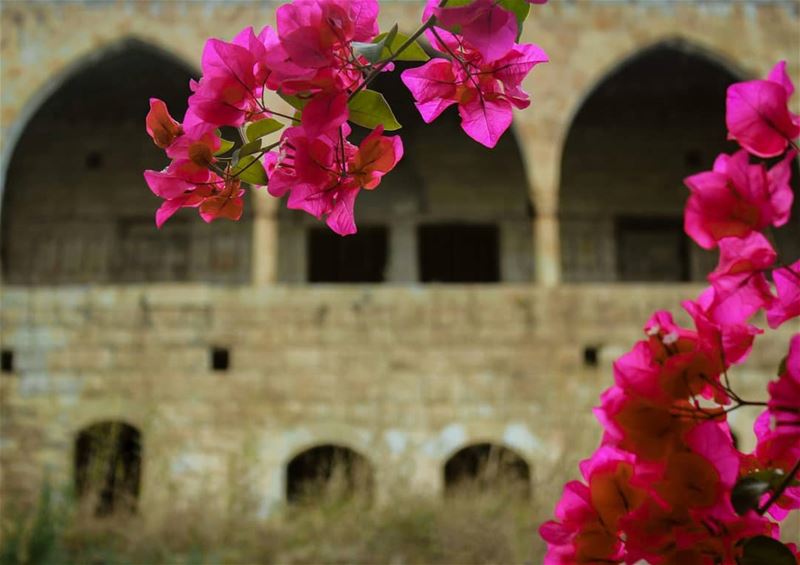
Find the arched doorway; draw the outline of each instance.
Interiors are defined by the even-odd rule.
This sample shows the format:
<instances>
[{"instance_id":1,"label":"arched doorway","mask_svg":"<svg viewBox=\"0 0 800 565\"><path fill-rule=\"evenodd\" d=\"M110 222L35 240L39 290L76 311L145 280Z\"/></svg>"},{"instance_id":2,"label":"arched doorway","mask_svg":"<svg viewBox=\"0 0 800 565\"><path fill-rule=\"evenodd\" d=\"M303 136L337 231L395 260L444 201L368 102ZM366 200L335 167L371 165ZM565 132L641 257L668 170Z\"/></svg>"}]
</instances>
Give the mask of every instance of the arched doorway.
<instances>
[{"instance_id":1,"label":"arched doorway","mask_svg":"<svg viewBox=\"0 0 800 565\"><path fill-rule=\"evenodd\" d=\"M290 460L286 469L286 495L288 503L319 503L324 497L349 498L356 496L370 499L374 485L374 472L371 464L364 456L349 448L341 445L326 444L313 447L303 451Z\"/></svg>"},{"instance_id":2,"label":"arched doorway","mask_svg":"<svg viewBox=\"0 0 800 565\"><path fill-rule=\"evenodd\" d=\"M444 465L444 479L445 493L452 493L462 489L476 489L482 491L489 491L505 489L514 490L528 497L530 493L531 472L528 463L514 451L501 445L488 443L481 443L464 447L451 456Z\"/></svg>"},{"instance_id":3,"label":"arched doorway","mask_svg":"<svg viewBox=\"0 0 800 565\"><path fill-rule=\"evenodd\" d=\"M398 62L396 71L382 74L370 87L383 93L403 128L387 135L400 134L404 147L404 157L375 191L361 191L356 204L357 234L343 238L333 233L322 223L302 212L287 210L282 202L279 214L279 236L278 277L282 282L345 283L482 283L531 281L533 276L532 211L522 157L512 131L507 132L494 150L489 150L470 139L460 128L460 119L454 106L431 124L424 124L399 74L410 64ZM350 141L357 144L366 132L356 127Z\"/></svg>"},{"instance_id":4,"label":"arched doorway","mask_svg":"<svg viewBox=\"0 0 800 565\"><path fill-rule=\"evenodd\" d=\"M588 97L576 115L568 134L563 152L560 197L560 218L563 279L568 282L612 281L655 282L702 280L715 264L715 254L702 251L683 233L682 215L688 192L682 183L685 176L710 168L719 152L735 150L736 146L727 142L724 116L726 88L739 79L721 64L680 42L658 44L636 55L613 71Z\"/></svg>"},{"instance_id":5,"label":"arched doorway","mask_svg":"<svg viewBox=\"0 0 800 565\"><path fill-rule=\"evenodd\" d=\"M218 221L213 227L206 226L192 210L184 210L158 231L153 216L161 201L150 192L143 178L144 169L162 169L168 162L162 150L155 147L145 132L144 121L150 96L164 99L178 120L185 113L192 71L167 54L132 39L108 48L101 56L82 65L41 105L23 132L10 160L2 210L2 258L4 282L12 284L37 285L179 281L242 282L249 280L250 258L250 216L238 223Z\"/></svg>"},{"instance_id":6,"label":"arched doorway","mask_svg":"<svg viewBox=\"0 0 800 565\"><path fill-rule=\"evenodd\" d=\"M98 423L81 430L75 441L74 462L75 484L76 493L79 498L90 501L97 515L105 515L115 512L130 512L135 510L140 489L142 458L142 442L140 432L134 427L122 422L115 421Z\"/></svg>"}]
</instances>

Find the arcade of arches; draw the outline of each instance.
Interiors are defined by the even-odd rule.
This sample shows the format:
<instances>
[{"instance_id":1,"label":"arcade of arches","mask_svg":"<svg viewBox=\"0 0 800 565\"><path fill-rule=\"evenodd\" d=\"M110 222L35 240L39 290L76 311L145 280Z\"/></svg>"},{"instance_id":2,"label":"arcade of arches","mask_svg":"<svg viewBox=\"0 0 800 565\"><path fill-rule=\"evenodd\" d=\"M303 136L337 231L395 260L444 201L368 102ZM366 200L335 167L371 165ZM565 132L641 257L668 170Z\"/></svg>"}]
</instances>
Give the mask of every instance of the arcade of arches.
<instances>
[{"instance_id":1,"label":"arcade of arches","mask_svg":"<svg viewBox=\"0 0 800 565\"><path fill-rule=\"evenodd\" d=\"M264 257L265 249L252 250L252 208L264 205L251 198L244 220L205 226L190 209L182 211L161 230L154 229L152 217L158 201L148 193L140 173L164 165L164 155L147 138L141 122L151 95L165 99L175 115L183 115L190 71L167 56L138 42L129 40L75 73L43 104L27 126L11 158L2 211L2 279L11 284L32 285L190 281L246 284L252 280L251 256ZM564 145L559 209L562 277L565 282L618 281L634 282L702 280L713 265L714 256L695 247L682 233L681 214L687 193L680 180L690 173L710 167L716 153L733 148L724 140L722 103L726 87L737 78L706 56L678 43L664 43L635 55L604 79L583 103L573 121ZM357 204L358 235L339 239L308 215L278 207L275 271L278 282L378 283L449 282L463 283L522 282L534 280L534 210L530 202L522 156L511 131L494 151L487 151L461 134L454 108L432 124L424 125L396 74L380 78L375 87L385 93L403 126L405 157L376 191L363 191ZM782 236L789 243L798 238Z\"/></svg>"},{"instance_id":2,"label":"arcade of arches","mask_svg":"<svg viewBox=\"0 0 800 565\"><path fill-rule=\"evenodd\" d=\"M325 459L370 469L376 502L397 483L437 493L475 472L479 488L493 475L497 458L512 477L542 480L564 473L566 459L590 453L598 441L591 408L609 381L612 361L641 336L641 325L655 309L677 309L696 287L673 284L614 284L639 280L696 280L709 265L675 226L686 194L680 176L709 166L725 135L723 119L689 113L682 90L667 80L670 72L684 73L702 107L720 110L725 81L763 75L777 59L788 58L791 77L798 79L798 14L792 1L718 3L664 0L553 2L538 8L524 39L544 45L554 62L537 68L525 86L533 98L497 151L485 150L465 137L453 112L424 127L399 84L385 75L380 85L399 113L407 156L375 192L361 194L356 209L360 235L337 239L319 223L261 192L248 196L244 221L204 224L191 209L181 211L159 232L152 221L159 199L149 193L141 171L166 164L143 130L148 96L164 98L177 117L183 113L190 78L208 36L230 38L245 26L269 20L275 7L267 2L10 2L0 11L2 192L0 203L0 463L2 500L35 498L46 475L98 495L93 504L125 509L139 482L137 513L146 514L180 501L202 500L212 510L225 509L233 483L252 486L266 510L326 479L303 470ZM745 395L757 398L786 345L781 331L760 341L741 376ZM123 466L106 464L92 440L76 438L92 424L124 423L138 430L112 449ZM417 2L381 0L382 23L412 30L419 19ZM102 470L88 487L78 485L75 465ZM629 97L647 98L660 111L646 114ZM746 448L749 421L734 422ZM312 285L346 281L387 284ZM469 281L500 284L415 284ZM241 470L246 481L227 480ZM662 41L679 35L689 43ZM643 258L641 247L659 251Z\"/></svg>"},{"instance_id":3,"label":"arcade of arches","mask_svg":"<svg viewBox=\"0 0 800 565\"><path fill-rule=\"evenodd\" d=\"M107 421L91 425L79 431L74 443L74 481L76 495L91 505L95 514L99 516L136 511L140 488L143 459L143 440L139 429L121 421ZM332 444L322 444L301 451L286 463L285 480L285 500L290 504L317 504L326 498L342 500L355 497L368 504L372 499L375 483L375 473L372 463L362 454L348 447ZM530 496L531 478L530 467L524 458L511 449L501 445L489 443L479 443L460 448L443 463L442 472L445 494L467 489L471 492L513 489L516 495Z\"/></svg>"}]
</instances>

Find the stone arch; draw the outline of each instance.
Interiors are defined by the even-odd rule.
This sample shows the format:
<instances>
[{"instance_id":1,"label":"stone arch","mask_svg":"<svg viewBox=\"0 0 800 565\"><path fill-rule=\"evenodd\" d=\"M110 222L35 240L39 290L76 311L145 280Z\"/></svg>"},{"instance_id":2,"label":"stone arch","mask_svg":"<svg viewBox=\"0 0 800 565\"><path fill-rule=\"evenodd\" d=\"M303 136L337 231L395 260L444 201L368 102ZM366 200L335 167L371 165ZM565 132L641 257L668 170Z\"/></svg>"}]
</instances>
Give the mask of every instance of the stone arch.
<instances>
[{"instance_id":1,"label":"stone arch","mask_svg":"<svg viewBox=\"0 0 800 565\"><path fill-rule=\"evenodd\" d=\"M188 82L196 71L169 53L132 37L112 43L95 54L82 58L63 71L28 104L28 119L17 119L18 142L6 145L8 169L4 184L2 210L2 256L3 278L7 283L32 285L53 284L182 281L241 282L249 280L250 249L248 217L241 225L218 225L213 234L188 212L160 231L155 229L153 217L160 200L150 193L141 175L146 168L160 169L168 162L162 151L154 146L143 130L150 96L164 99L178 120L183 116L189 91Z\"/></svg>"},{"instance_id":2,"label":"stone arch","mask_svg":"<svg viewBox=\"0 0 800 565\"><path fill-rule=\"evenodd\" d=\"M74 482L76 495L90 504L97 515L106 515L115 512L131 512L136 510L141 487L142 453L142 439L140 431L134 426L119 420L109 420L96 423L82 428L76 436L74 446Z\"/></svg>"},{"instance_id":3,"label":"stone arch","mask_svg":"<svg viewBox=\"0 0 800 565\"><path fill-rule=\"evenodd\" d=\"M149 51L158 57L171 61L178 67L184 68L193 76L199 75L199 70L172 51L135 36L127 36L113 40L99 48L94 47L86 53L77 54L73 60L60 67L58 71L42 79L40 87L32 93L22 106L11 125L3 129L2 159L0 159L0 212L2 211L3 195L6 184L8 168L12 156L23 133L35 115L48 100L72 77L88 69L109 55L133 47Z\"/></svg>"},{"instance_id":4,"label":"stone arch","mask_svg":"<svg viewBox=\"0 0 800 565\"><path fill-rule=\"evenodd\" d=\"M734 148L725 138L724 107L726 86L740 79L731 65L686 41L666 40L649 46L620 63L591 90L575 113L565 138L562 152L559 199L562 278L568 282L614 281L655 282L702 280L713 265L713 257L691 245L682 228L682 212L687 194L681 181L686 175L711 167L716 154Z\"/></svg>"},{"instance_id":5,"label":"stone arch","mask_svg":"<svg viewBox=\"0 0 800 565\"><path fill-rule=\"evenodd\" d=\"M749 80L755 77L737 61L730 57L715 46L702 44L698 41L677 35L651 40L630 50L612 55L612 59L605 64L599 64L592 67L593 73L585 79L586 88L575 97L567 113L567 120L563 138L561 140L562 154L567 135L572 127L578 114L585 104L607 80L626 66L652 51L661 48L668 48L700 57L723 69L737 80Z\"/></svg>"},{"instance_id":6,"label":"stone arch","mask_svg":"<svg viewBox=\"0 0 800 565\"><path fill-rule=\"evenodd\" d=\"M404 157L375 191L362 191L355 206L359 234L343 238L331 233L326 226L304 213L286 210L283 203L278 214L279 230L278 279L283 282L351 282L360 283L397 282L527 282L533 278L533 258L531 224L533 210L522 151L515 131L507 132L494 150L489 150L468 138L461 128L456 108L452 107L430 124L424 124L399 76L403 69L413 65L402 63L396 71L380 76L371 87L383 93L403 126L397 133L403 138ZM353 142L366 133L355 128Z\"/></svg>"},{"instance_id":7,"label":"stone arch","mask_svg":"<svg viewBox=\"0 0 800 565\"><path fill-rule=\"evenodd\" d=\"M466 487L485 491L501 488L518 489L525 497L530 495L531 473L529 464L519 453L499 443L484 442L470 444L459 449L446 459L443 469L444 489L445 493L451 493Z\"/></svg>"},{"instance_id":8,"label":"stone arch","mask_svg":"<svg viewBox=\"0 0 800 565\"><path fill-rule=\"evenodd\" d=\"M285 490L286 500L290 503L306 502L311 503L318 502L322 497L329 496L351 498L356 495L370 499L375 486L375 473L373 464L358 451L340 443L321 443L304 449L291 457L286 465Z\"/></svg>"}]
</instances>

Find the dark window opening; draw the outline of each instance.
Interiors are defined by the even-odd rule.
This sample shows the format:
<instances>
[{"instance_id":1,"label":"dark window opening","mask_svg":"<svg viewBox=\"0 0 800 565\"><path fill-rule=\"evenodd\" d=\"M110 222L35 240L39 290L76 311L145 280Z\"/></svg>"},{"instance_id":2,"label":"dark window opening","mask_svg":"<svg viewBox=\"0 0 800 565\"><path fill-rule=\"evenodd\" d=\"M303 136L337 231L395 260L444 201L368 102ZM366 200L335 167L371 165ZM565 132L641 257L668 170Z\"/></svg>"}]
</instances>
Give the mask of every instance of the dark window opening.
<instances>
[{"instance_id":1,"label":"dark window opening","mask_svg":"<svg viewBox=\"0 0 800 565\"><path fill-rule=\"evenodd\" d=\"M77 496L93 505L96 516L103 516L118 512L131 512L135 511L140 488L141 462L141 435L133 426L118 422L108 422L94 425L80 432L75 443L75 484Z\"/></svg>"},{"instance_id":2,"label":"dark window opening","mask_svg":"<svg viewBox=\"0 0 800 565\"><path fill-rule=\"evenodd\" d=\"M214 347L211 351L211 363L213 371L227 371L230 367L230 353L229 349L220 347Z\"/></svg>"},{"instance_id":3,"label":"dark window opening","mask_svg":"<svg viewBox=\"0 0 800 565\"><path fill-rule=\"evenodd\" d=\"M427 283L431 282L452 283L484 283L499 282L500 277L499 252L499 231L497 225L485 224L432 224L419 226L418 231L418 253L420 269L420 281Z\"/></svg>"},{"instance_id":4,"label":"dark window opening","mask_svg":"<svg viewBox=\"0 0 800 565\"><path fill-rule=\"evenodd\" d=\"M617 268L618 280L629 282L677 282L690 280L689 241L683 230L683 221L679 218L617 218L615 227L617 243Z\"/></svg>"},{"instance_id":5,"label":"dark window opening","mask_svg":"<svg viewBox=\"0 0 800 565\"><path fill-rule=\"evenodd\" d=\"M583 351L583 361L585 366L590 367L597 367L599 363L599 348L595 346L586 346Z\"/></svg>"},{"instance_id":6,"label":"dark window opening","mask_svg":"<svg viewBox=\"0 0 800 565\"><path fill-rule=\"evenodd\" d=\"M388 230L383 226L360 227L356 234L348 236L341 236L333 232L328 228L313 228L308 232L308 281L314 283L383 283L388 251Z\"/></svg>"},{"instance_id":7,"label":"dark window opening","mask_svg":"<svg viewBox=\"0 0 800 565\"><path fill-rule=\"evenodd\" d=\"M86 168L90 170L94 170L102 168L103 164L103 155L99 152L93 151L88 153L85 159L85 164Z\"/></svg>"},{"instance_id":8,"label":"dark window opening","mask_svg":"<svg viewBox=\"0 0 800 565\"><path fill-rule=\"evenodd\" d=\"M12 350L3 349L0 353L0 372L5 373L10 373L14 372L14 356Z\"/></svg>"},{"instance_id":9,"label":"dark window opening","mask_svg":"<svg viewBox=\"0 0 800 565\"><path fill-rule=\"evenodd\" d=\"M693 172L698 171L704 165L703 154L699 149L691 149L685 152L684 158L684 162L687 169Z\"/></svg>"},{"instance_id":10,"label":"dark window opening","mask_svg":"<svg viewBox=\"0 0 800 565\"><path fill-rule=\"evenodd\" d=\"M363 456L348 448L334 445L323 445L306 450L292 459L287 466L286 494L288 502L293 503L303 502L318 503L323 497L351 498L357 495L370 499L373 486L373 472L370 464Z\"/></svg>"},{"instance_id":11,"label":"dark window opening","mask_svg":"<svg viewBox=\"0 0 800 565\"><path fill-rule=\"evenodd\" d=\"M462 449L453 455L446 463L444 468L445 492L450 493L462 488L476 488L482 491L505 489L512 489L517 490L526 497L530 495L530 469L525 460L511 450L502 446L485 443L471 446Z\"/></svg>"}]
</instances>

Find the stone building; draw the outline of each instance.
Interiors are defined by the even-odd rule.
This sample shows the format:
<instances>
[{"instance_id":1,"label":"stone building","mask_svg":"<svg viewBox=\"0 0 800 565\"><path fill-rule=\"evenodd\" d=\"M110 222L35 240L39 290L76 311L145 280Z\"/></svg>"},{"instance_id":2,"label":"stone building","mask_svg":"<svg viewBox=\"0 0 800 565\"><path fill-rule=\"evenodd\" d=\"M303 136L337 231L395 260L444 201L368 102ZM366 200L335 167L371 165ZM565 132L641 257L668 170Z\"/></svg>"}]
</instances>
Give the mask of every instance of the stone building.
<instances>
[{"instance_id":1,"label":"stone building","mask_svg":"<svg viewBox=\"0 0 800 565\"><path fill-rule=\"evenodd\" d=\"M695 296L713 261L682 234L683 176L710 167L717 153L727 149L722 100L730 82L764 75L777 60L786 59L791 76L800 83L800 3L794 0L556 0L534 8L523 39L543 45L552 60L529 75L532 108L516 114L513 129L493 153L466 139L452 113L429 126L422 124L398 80L383 76L380 86L400 117L407 156L377 190L358 199L359 235L338 239L308 216L292 213L262 192L249 194L242 222L205 224L185 210L158 231L152 221L158 200L149 193L140 173L166 164L143 131L148 97L160 97L181 117L206 37L230 38L244 26L272 23L275 3L251 1L100 0L31 2L4 0L0 19L2 161L0 338L2 342L0 468L3 500L29 500L45 479L86 489L85 467L98 452L93 432L112 430L125 473L105 487L109 505L120 489L134 496L141 511L203 492L211 505L244 486L263 512L292 497L309 473L339 456L365 469L379 497L398 482L439 493L491 453L508 453L514 467L535 491L537 479L592 451L600 434L589 409L611 381L610 361L633 345L651 312ZM778 335L761 340L750 361L732 375L745 394L761 393L797 324L788 324ZM381 24L410 32L418 24L421 2L381 1ZM782 253L800 255L800 214L779 235ZM746 445L749 419L736 413L733 422Z\"/></svg>"}]
</instances>

